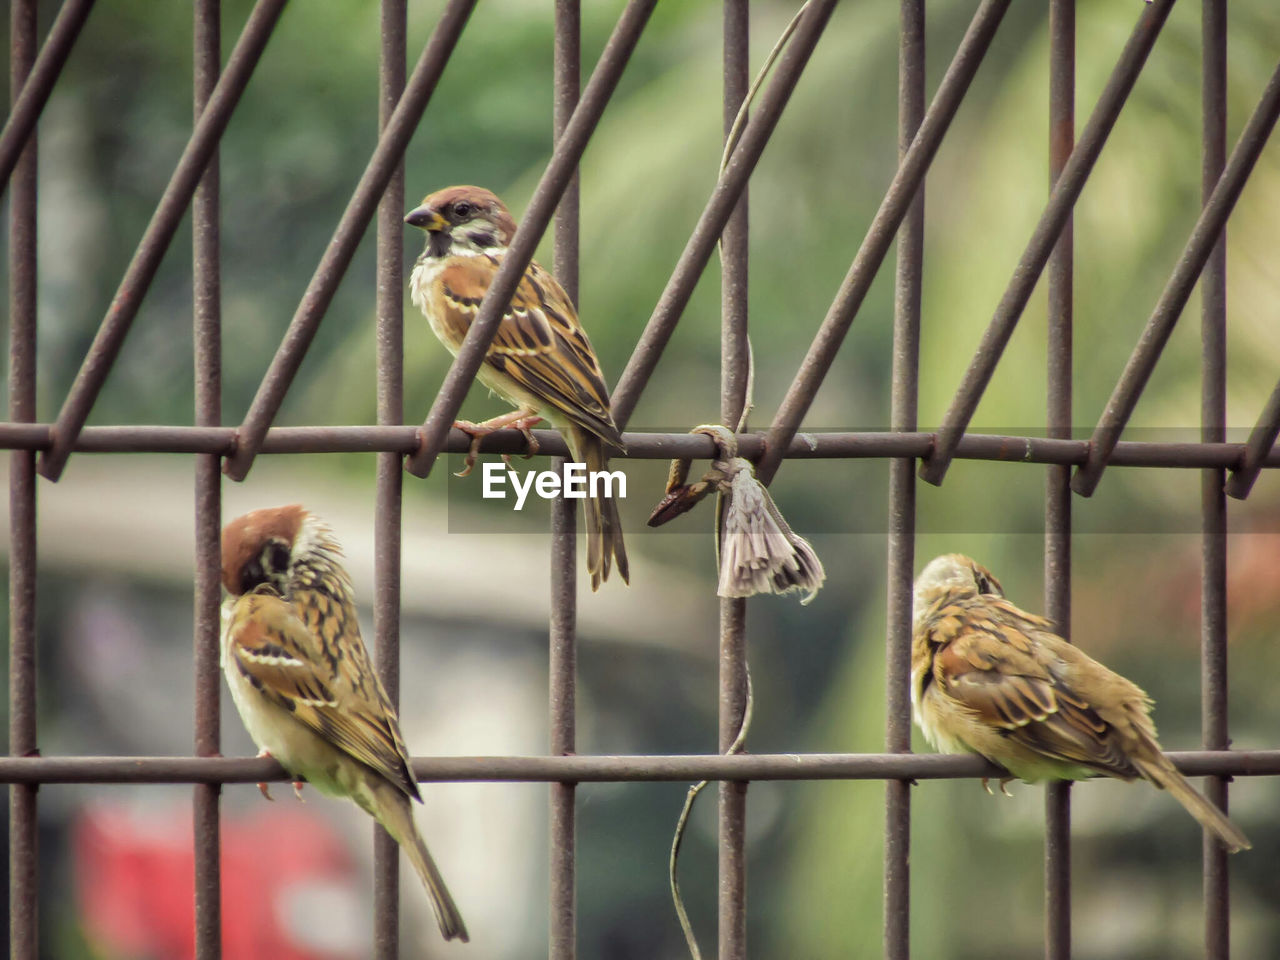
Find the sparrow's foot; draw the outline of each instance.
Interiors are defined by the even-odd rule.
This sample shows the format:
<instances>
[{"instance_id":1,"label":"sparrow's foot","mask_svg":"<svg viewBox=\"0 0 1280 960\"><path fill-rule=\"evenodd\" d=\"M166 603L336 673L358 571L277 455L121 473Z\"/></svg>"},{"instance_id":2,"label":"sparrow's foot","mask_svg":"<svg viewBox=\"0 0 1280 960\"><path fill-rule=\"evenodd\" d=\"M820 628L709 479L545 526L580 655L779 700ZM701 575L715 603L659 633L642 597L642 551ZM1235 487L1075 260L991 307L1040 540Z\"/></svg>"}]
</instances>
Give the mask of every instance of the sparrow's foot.
<instances>
[{"instance_id":1,"label":"sparrow's foot","mask_svg":"<svg viewBox=\"0 0 1280 960\"><path fill-rule=\"evenodd\" d=\"M291 783L297 799L301 802L306 802L302 792L305 781L301 780L295 780Z\"/></svg>"},{"instance_id":2,"label":"sparrow's foot","mask_svg":"<svg viewBox=\"0 0 1280 960\"><path fill-rule=\"evenodd\" d=\"M538 446L530 431L530 427L543 419L533 411L527 408L520 409L479 423L463 420L455 421L454 427L469 435L472 439L465 461L463 469L454 475L460 477L466 477L471 473L483 438L489 434L498 430L510 427L517 429L524 435L529 446L527 457L532 457L537 451ZM504 461L510 464L509 455L503 455Z\"/></svg>"},{"instance_id":3,"label":"sparrow's foot","mask_svg":"<svg viewBox=\"0 0 1280 960\"><path fill-rule=\"evenodd\" d=\"M522 455L522 459L527 460L531 459L540 451L540 443L532 433L531 427L542 421L542 417L534 415L511 424L509 426L520 431L526 440L527 448L526 453ZM512 467L511 454L502 454L502 458L508 469Z\"/></svg>"},{"instance_id":4,"label":"sparrow's foot","mask_svg":"<svg viewBox=\"0 0 1280 960\"><path fill-rule=\"evenodd\" d=\"M273 801L266 782L258 782L257 787L265 799L269 801ZM263 747L256 756L258 758L273 758L271 753Z\"/></svg>"},{"instance_id":5,"label":"sparrow's foot","mask_svg":"<svg viewBox=\"0 0 1280 960\"><path fill-rule=\"evenodd\" d=\"M1014 795L1007 789L1007 785L1018 778L1011 776L1000 778L999 783L1000 792L1007 797L1011 797ZM982 787L991 796L995 795L989 784L990 778L984 776L981 780Z\"/></svg>"}]
</instances>

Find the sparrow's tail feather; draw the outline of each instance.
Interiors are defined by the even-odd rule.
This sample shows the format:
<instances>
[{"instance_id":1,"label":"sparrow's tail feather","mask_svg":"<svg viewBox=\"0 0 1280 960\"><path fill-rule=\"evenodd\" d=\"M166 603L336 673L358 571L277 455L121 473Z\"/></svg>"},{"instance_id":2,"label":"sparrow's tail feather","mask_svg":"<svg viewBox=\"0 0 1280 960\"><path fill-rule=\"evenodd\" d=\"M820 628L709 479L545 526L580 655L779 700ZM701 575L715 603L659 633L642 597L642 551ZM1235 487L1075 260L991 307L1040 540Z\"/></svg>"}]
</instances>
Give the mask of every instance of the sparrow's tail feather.
<instances>
[{"instance_id":1,"label":"sparrow's tail feather","mask_svg":"<svg viewBox=\"0 0 1280 960\"><path fill-rule=\"evenodd\" d=\"M1232 854L1252 847L1245 835L1220 809L1194 788L1158 749L1152 744L1151 757L1132 757L1133 764L1145 778L1168 791L1204 827L1214 834Z\"/></svg>"},{"instance_id":2,"label":"sparrow's tail feather","mask_svg":"<svg viewBox=\"0 0 1280 960\"><path fill-rule=\"evenodd\" d=\"M447 887L416 826L408 797L384 781L376 789L376 818L403 849L429 895L442 936L446 940L457 939L468 943L469 937L463 919Z\"/></svg>"},{"instance_id":3,"label":"sparrow's tail feather","mask_svg":"<svg viewBox=\"0 0 1280 960\"><path fill-rule=\"evenodd\" d=\"M587 565L594 591L607 579L614 564L625 582L629 582L629 565L624 543L621 522L616 501L613 497L605 495L612 485L598 482L595 486L596 495L589 495L584 502L587 542ZM573 427L566 438L574 459L585 464L589 478L594 474L602 474L606 469L608 461L604 440L580 428Z\"/></svg>"}]
</instances>

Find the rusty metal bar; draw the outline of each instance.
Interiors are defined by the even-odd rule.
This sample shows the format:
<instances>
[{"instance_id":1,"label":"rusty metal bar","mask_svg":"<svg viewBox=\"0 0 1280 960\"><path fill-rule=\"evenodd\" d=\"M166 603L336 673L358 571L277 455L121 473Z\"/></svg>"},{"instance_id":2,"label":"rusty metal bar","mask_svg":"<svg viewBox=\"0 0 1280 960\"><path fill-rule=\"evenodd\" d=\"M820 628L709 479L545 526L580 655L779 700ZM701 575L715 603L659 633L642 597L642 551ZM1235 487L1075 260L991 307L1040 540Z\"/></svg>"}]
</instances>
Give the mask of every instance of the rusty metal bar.
<instances>
[{"instance_id":1,"label":"rusty metal bar","mask_svg":"<svg viewBox=\"0 0 1280 960\"><path fill-rule=\"evenodd\" d=\"M911 651L916 493L913 458L901 458L890 461L887 558L885 750L892 753L911 753L910 657ZM914 431L917 425L925 211L925 190L921 182L898 230L893 340L891 366L890 426L895 431ZM886 780L883 953L886 960L907 960L910 956L910 844L911 780ZM926 116L926 0L902 0L900 7L898 83L898 159L901 168Z\"/></svg>"},{"instance_id":2,"label":"rusty metal bar","mask_svg":"<svg viewBox=\"0 0 1280 960\"><path fill-rule=\"evenodd\" d=\"M377 208L375 306L377 321L377 423L386 427L403 424L403 221L405 184L403 160L397 158ZM376 455L374 640L377 670L394 706L400 701L400 632L402 483L400 455L389 450ZM399 928L399 898L400 854L397 842L379 825L374 825L374 879L373 956L377 960L396 960L400 955ZM405 89L407 57L407 0L382 0L380 7L381 38L378 95L379 137L384 136Z\"/></svg>"},{"instance_id":3,"label":"rusty metal bar","mask_svg":"<svg viewBox=\"0 0 1280 960\"><path fill-rule=\"evenodd\" d=\"M1090 496L1094 491L1107 464L1107 458L1122 432L1173 329L1280 114L1280 64L1277 64L1265 91L1208 198L1173 271L1096 426L1090 442L1090 456L1072 479L1072 488L1083 496Z\"/></svg>"},{"instance_id":4,"label":"rusty metal bar","mask_svg":"<svg viewBox=\"0 0 1280 960\"><path fill-rule=\"evenodd\" d=\"M556 756L576 753L577 607L577 510L575 501L561 497L551 504L551 614L549 628L549 752ZM549 853L549 960L573 960L576 956L576 785L569 781L550 784ZM555 0L553 135L557 143L563 138L579 101L581 86L581 0ZM554 272L575 306L579 299L579 178L576 165L555 213ZM558 457L553 466L559 471L566 461Z\"/></svg>"},{"instance_id":5,"label":"rusty metal bar","mask_svg":"<svg viewBox=\"0 0 1280 960\"><path fill-rule=\"evenodd\" d=\"M59 414L54 430L52 446L40 456L38 471L49 480L57 481L112 367L144 297L214 151L288 0L258 0L197 123L115 294Z\"/></svg>"},{"instance_id":6,"label":"rusty metal bar","mask_svg":"<svg viewBox=\"0 0 1280 960\"><path fill-rule=\"evenodd\" d=\"M910 754L759 754L693 755L474 756L414 758L411 766L419 782L674 782L708 780L780 780L968 779L1000 776L1003 770L974 755ZM21 784L122 783L232 783L283 782L289 778L275 760L255 758L137 757L9 757L0 758L0 783ZM1253 751L1173 751L1166 754L1185 776L1280 776L1280 749ZM1150 789L1147 785L1135 784L1134 790Z\"/></svg>"},{"instance_id":7,"label":"rusty metal bar","mask_svg":"<svg viewBox=\"0 0 1280 960\"><path fill-rule=\"evenodd\" d=\"M1227 579L1227 503L1224 489L1225 469L1209 468L1201 474L1201 679L1202 745L1209 750L1229 746L1228 714ZM1226 234L1222 228L1206 262L1200 284L1202 357L1201 440L1220 443L1226 437L1227 333L1226 304ZM1202 0L1202 204L1209 206L1226 165L1227 85L1227 0ZM1225 847L1206 831L1203 838L1203 883L1206 960L1228 960L1230 953L1230 878ZM1206 796L1225 811L1228 804L1227 782L1221 778L1209 778L1204 785Z\"/></svg>"},{"instance_id":8,"label":"rusty metal bar","mask_svg":"<svg viewBox=\"0 0 1280 960\"><path fill-rule=\"evenodd\" d=\"M417 477L428 476L497 330L503 314L564 192L658 0L629 0L598 62L536 188L529 206L441 387L422 428L422 446L407 459L406 468Z\"/></svg>"},{"instance_id":9,"label":"rusty metal bar","mask_svg":"<svg viewBox=\"0 0 1280 960\"><path fill-rule=\"evenodd\" d=\"M1047 433L1052 437L1071 438L1072 412L1074 248L1072 216L1069 212L1048 263ZM1071 953L1071 915L1070 782L1046 784L1045 881L1045 960L1069 960ZM1050 191L1061 177L1074 145L1075 115L1075 0L1051 0L1049 11L1050 54L1049 75L1049 135ZM1044 571L1046 616L1055 623L1060 636L1071 639L1071 527L1072 513L1069 466L1054 463L1046 472Z\"/></svg>"},{"instance_id":10,"label":"rusty metal bar","mask_svg":"<svg viewBox=\"0 0 1280 960\"><path fill-rule=\"evenodd\" d=\"M755 110L714 189L654 309L612 394L614 420L622 429L626 425L702 273L774 128L832 13L836 0L814 0L775 66L774 75L757 100Z\"/></svg>"},{"instance_id":11,"label":"rusty metal bar","mask_svg":"<svg viewBox=\"0 0 1280 960\"><path fill-rule=\"evenodd\" d=\"M757 468L757 478L770 483L836 355L908 209L1004 15L1010 0L983 0L961 42L909 148L904 155L844 280L777 412L769 433L768 448Z\"/></svg>"},{"instance_id":12,"label":"rusty metal bar","mask_svg":"<svg viewBox=\"0 0 1280 960\"><path fill-rule=\"evenodd\" d=\"M1037 225L939 429L935 451L920 468L920 477L935 485L941 484L956 448L986 388L1065 223L1172 8L1174 0L1159 0L1144 6L1137 23L1089 119L1059 177Z\"/></svg>"},{"instance_id":13,"label":"rusty metal bar","mask_svg":"<svg viewBox=\"0 0 1280 960\"><path fill-rule=\"evenodd\" d=\"M239 429L236 448L224 464L224 472L236 481L245 479L340 282L395 170L401 165L403 155L477 0L451 0L433 31L381 136L307 287L284 336Z\"/></svg>"},{"instance_id":14,"label":"rusty metal bar","mask_svg":"<svg viewBox=\"0 0 1280 960\"><path fill-rule=\"evenodd\" d=\"M1241 462L1228 479L1225 487L1227 494L1236 499L1247 499L1280 434L1280 381L1278 381L1255 425L1246 444Z\"/></svg>"},{"instance_id":15,"label":"rusty metal bar","mask_svg":"<svg viewBox=\"0 0 1280 960\"><path fill-rule=\"evenodd\" d=\"M37 562L37 501L34 452L16 451L10 455L9 519L9 753L16 758L37 755L37 649L36 626ZM9 416L16 421L33 421L36 415L37 355L37 139L33 133L13 170L9 217ZM13 785L9 798L9 935L11 960L36 960L40 953L38 914L39 884L37 798L37 783ZM37 0L13 0L10 9L10 98L19 97L37 56Z\"/></svg>"},{"instance_id":16,"label":"rusty metal bar","mask_svg":"<svg viewBox=\"0 0 1280 960\"><path fill-rule=\"evenodd\" d=\"M748 401L749 344L748 340L749 232L746 180L724 228L720 250L722 266L721 303L721 423L736 429ZM718 876L718 955L721 960L745 960L747 953L747 859L745 850L747 781L723 781L719 784L717 823ZM746 713L749 684L746 633L746 599L722 597L719 602L718 750L727 753L739 737ZM723 7L723 126L726 143L750 87L749 54L750 0L725 0Z\"/></svg>"},{"instance_id":17,"label":"rusty metal bar","mask_svg":"<svg viewBox=\"0 0 1280 960\"><path fill-rule=\"evenodd\" d=\"M193 657L194 683L194 751L197 757L214 757L220 754L220 590L221 481L219 456L199 453L195 458L195 523ZM221 424L221 281L220 258L220 175L216 148L192 197L193 317L195 424L206 428ZM193 799L195 946L197 960L218 960L221 956L220 784L196 784ZM221 67L221 0L197 0L193 13L193 124L198 122L216 87Z\"/></svg>"},{"instance_id":18,"label":"rusty metal bar","mask_svg":"<svg viewBox=\"0 0 1280 960\"><path fill-rule=\"evenodd\" d=\"M418 447L418 428L407 426L308 426L271 428L260 452L270 454L414 452ZM121 453L130 452L226 454L233 449L235 432L231 427L108 426L85 428L74 450L87 453ZM786 459L881 458L925 457L934 446L932 433L876 431L798 434L786 450ZM1245 454L1242 443L1157 442L1120 441L1109 462L1110 466L1156 468L1236 468ZM1000 462L1083 464L1088 452L1088 441L1009 435L966 434L955 452L956 458ZM711 458L715 448L708 437L683 433L625 433L627 452L615 456L632 459ZM49 447L49 424L0 422L0 449L39 450ZM486 437L486 452L523 453L527 448L522 434L504 429ZM568 448L555 430L534 430L542 456L566 456ZM763 456L768 438L764 433L740 434L740 454L749 459ZM450 432L444 452L465 453L471 440L459 430ZM1268 454L1262 465L1268 468L1280 467L1280 449Z\"/></svg>"},{"instance_id":19,"label":"rusty metal bar","mask_svg":"<svg viewBox=\"0 0 1280 960\"><path fill-rule=\"evenodd\" d=\"M24 146L33 132L54 85L94 4L94 0L64 0L28 75L16 97L11 100L11 110L0 133L0 195L4 191Z\"/></svg>"}]
</instances>

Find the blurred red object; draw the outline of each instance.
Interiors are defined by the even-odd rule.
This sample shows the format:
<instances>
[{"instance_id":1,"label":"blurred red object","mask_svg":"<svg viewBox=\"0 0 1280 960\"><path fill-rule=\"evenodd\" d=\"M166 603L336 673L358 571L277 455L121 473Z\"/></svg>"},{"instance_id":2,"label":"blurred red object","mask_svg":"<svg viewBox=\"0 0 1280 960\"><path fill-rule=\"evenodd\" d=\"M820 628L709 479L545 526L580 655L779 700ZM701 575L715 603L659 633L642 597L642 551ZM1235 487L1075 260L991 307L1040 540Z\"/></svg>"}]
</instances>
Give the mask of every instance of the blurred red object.
<instances>
[{"instance_id":1,"label":"blurred red object","mask_svg":"<svg viewBox=\"0 0 1280 960\"><path fill-rule=\"evenodd\" d=\"M327 820L288 800L246 817L223 816L221 826L222 914L223 956L246 960L331 960L359 956L353 947L351 919L357 910L356 868L341 836ZM124 804L96 802L85 806L75 818L72 838L77 902L87 938L107 956L187 960L194 957L194 859L191 805L179 804L146 814Z\"/></svg>"}]
</instances>

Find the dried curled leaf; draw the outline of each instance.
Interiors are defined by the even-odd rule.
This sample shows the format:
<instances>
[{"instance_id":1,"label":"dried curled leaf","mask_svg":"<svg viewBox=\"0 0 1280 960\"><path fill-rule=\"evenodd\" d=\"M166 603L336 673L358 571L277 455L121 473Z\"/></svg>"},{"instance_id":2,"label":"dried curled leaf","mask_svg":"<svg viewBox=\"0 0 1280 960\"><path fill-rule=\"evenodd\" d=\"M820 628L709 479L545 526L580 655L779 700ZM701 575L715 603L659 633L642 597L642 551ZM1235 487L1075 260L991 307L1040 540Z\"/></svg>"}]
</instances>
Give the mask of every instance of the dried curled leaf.
<instances>
[{"instance_id":1,"label":"dried curled leaf","mask_svg":"<svg viewBox=\"0 0 1280 960\"><path fill-rule=\"evenodd\" d=\"M801 602L806 605L814 598L825 580L825 570L809 542L790 529L765 486L755 479L750 462L735 457L723 466L730 476L721 506L719 538L720 574L717 594L722 597L747 597L763 593L785 594L794 591L808 591Z\"/></svg>"}]
</instances>

